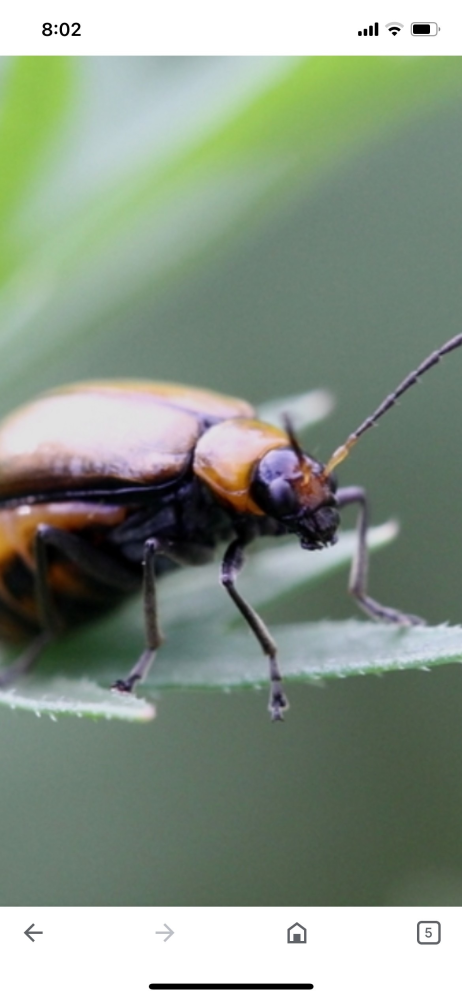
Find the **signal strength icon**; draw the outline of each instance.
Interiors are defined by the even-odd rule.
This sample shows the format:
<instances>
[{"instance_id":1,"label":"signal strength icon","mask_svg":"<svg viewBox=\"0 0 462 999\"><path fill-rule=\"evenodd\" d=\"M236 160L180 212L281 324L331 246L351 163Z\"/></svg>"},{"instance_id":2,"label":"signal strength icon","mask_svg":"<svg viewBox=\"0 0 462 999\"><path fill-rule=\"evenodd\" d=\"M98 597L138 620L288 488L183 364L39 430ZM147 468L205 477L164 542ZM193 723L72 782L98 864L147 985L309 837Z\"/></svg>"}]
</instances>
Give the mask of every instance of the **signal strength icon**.
<instances>
[{"instance_id":1,"label":"signal strength icon","mask_svg":"<svg viewBox=\"0 0 462 999\"><path fill-rule=\"evenodd\" d=\"M385 26L388 30L391 33L395 36L397 35L404 26L404 25L399 22L391 22L385 25Z\"/></svg>"},{"instance_id":2,"label":"signal strength icon","mask_svg":"<svg viewBox=\"0 0 462 999\"><path fill-rule=\"evenodd\" d=\"M358 30L358 36L378 36L379 32L379 23L375 21L374 25L370 25L362 30Z\"/></svg>"}]
</instances>

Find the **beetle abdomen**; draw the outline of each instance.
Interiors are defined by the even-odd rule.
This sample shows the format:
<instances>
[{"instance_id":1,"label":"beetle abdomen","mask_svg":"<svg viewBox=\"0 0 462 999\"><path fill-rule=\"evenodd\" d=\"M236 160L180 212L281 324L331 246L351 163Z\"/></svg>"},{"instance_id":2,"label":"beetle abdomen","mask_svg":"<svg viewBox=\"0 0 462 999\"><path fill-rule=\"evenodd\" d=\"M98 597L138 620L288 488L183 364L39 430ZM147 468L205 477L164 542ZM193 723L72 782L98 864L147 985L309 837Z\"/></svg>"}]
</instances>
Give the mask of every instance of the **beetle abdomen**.
<instances>
[{"instance_id":1,"label":"beetle abdomen","mask_svg":"<svg viewBox=\"0 0 462 999\"><path fill-rule=\"evenodd\" d=\"M0 510L0 637L10 640L24 638L42 630L36 595L36 561L34 545L37 530L42 524L80 537L97 549L104 550L111 529L126 517L125 508L81 503L51 503L36 505L20 504L16 508ZM94 577L60 552L50 550L47 583L63 626L67 627L95 618L116 605L128 592ZM133 590L137 585L136 566L133 570ZM140 569L138 582L142 579Z\"/></svg>"}]
</instances>

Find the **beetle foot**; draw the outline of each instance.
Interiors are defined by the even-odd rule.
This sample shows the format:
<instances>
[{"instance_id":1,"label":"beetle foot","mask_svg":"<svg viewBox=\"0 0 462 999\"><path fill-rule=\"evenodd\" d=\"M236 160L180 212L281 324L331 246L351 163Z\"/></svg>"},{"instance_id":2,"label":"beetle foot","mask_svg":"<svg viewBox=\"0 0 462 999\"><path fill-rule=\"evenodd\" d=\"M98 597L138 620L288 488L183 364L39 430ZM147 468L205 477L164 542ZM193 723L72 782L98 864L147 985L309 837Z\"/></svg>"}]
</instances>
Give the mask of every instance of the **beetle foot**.
<instances>
[{"instance_id":1,"label":"beetle foot","mask_svg":"<svg viewBox=\"0 0 462 999\"><path fill-rule=\"evenodd\" d=\"M135 680L130 681L129 679L124 680L118 679L111 685L111 689L123 693L131 693L135 684Z\"/></svg>"},{"instance_id":2,"label":"beetle foot","mask_svg":"<svg viewBox=\"0 0 462 999\"><path fill-rule=\"evenodd\" d=\"M424 619L416 615L401 614L399 618L398 623L407 626L424 626L428 623Z\"/></svg>"},{"instance_id":3,"label":"beetle foot","mask_svg":"<svg viewBox=\"0 0 462 999\"><path fill-rule=\"evenodd\" d=\"M271 721L284 721L284 711L288 709L289 703L280 684L278 683L273 683L272 685L269 706Z\"/></svg>"},{"instance_id":4,"label":"beetle foot","mask_svg":"<svg viewBox=\"0 0 462 999\"><path fill-rule=\"evenodd\" d=\"M422 618L416 615L409 614L389 608L384 607L382 615L376 615L376 619L383 621L387 623L394 624L405 627L409 627L422 626L426 625L426 621Z\"/></svg>"},{"instance_id":5,"label":"beetle foot","mask_svg":"<svg viewBox=\"0 0 462 999\"><path fill-rule=\"evenodd\" d=\"M419 616L405 613L397 609L382 605L366 594L352 591L354 596L362 610L369 616L376 620L384 623L388 623L405 627L409 627L426 625L426 621Z\"/></svg>"}]
</instances>

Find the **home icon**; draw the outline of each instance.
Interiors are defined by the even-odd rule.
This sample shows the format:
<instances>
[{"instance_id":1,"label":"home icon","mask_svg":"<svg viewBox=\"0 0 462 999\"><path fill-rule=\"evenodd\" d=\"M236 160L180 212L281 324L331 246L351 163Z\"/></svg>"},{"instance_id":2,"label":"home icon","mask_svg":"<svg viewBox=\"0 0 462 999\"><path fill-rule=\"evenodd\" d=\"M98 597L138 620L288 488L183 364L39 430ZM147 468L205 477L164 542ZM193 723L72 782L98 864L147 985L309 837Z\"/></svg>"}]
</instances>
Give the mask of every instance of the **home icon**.
<instances>
[{"instance_id":1,"label":"home icon","mask_svg":"<svg viewBox=\"0 0 462 999\"><path fill-rule=\"evenodd\" d=\"M306 928L297 922L287 929L287 942L297 944L306 944L307 940L307 933Z\"/></svg>"}]
</instances>

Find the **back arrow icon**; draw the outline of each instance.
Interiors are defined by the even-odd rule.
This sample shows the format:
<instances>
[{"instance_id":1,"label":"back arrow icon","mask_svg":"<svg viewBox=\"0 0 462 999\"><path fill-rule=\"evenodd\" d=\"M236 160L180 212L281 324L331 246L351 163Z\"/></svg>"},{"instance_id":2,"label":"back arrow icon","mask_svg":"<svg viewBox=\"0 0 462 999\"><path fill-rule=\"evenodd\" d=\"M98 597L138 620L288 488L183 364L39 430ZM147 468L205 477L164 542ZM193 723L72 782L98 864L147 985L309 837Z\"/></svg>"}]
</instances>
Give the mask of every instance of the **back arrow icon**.
<instances>
[{"instance_id":1,"label":"back arrow icon","mask_svg":"<svg viewBox=\"0 0 462 999\"><path fill-rule=\"evenodd\" d=\"M33 922L26 931L24 931L25 935L33 942L35 942L34 934L43 934L43 931L33 930L33 928L35 924Z\"/></svg>"},{"instance_id":2,"label":"back arrow icon","mask_svg":"<svg viewBox=\"0 0 462 999\"><path fill-rule=\"evenodd\" d=\"M156 935L164 935L165 939L164 938L164 942L167 942L174 933L174 932L171 928L170 929L166 923L162 924L166 927L166 930L162 931L156 931Z\"/></svg>"}]
</instances>

